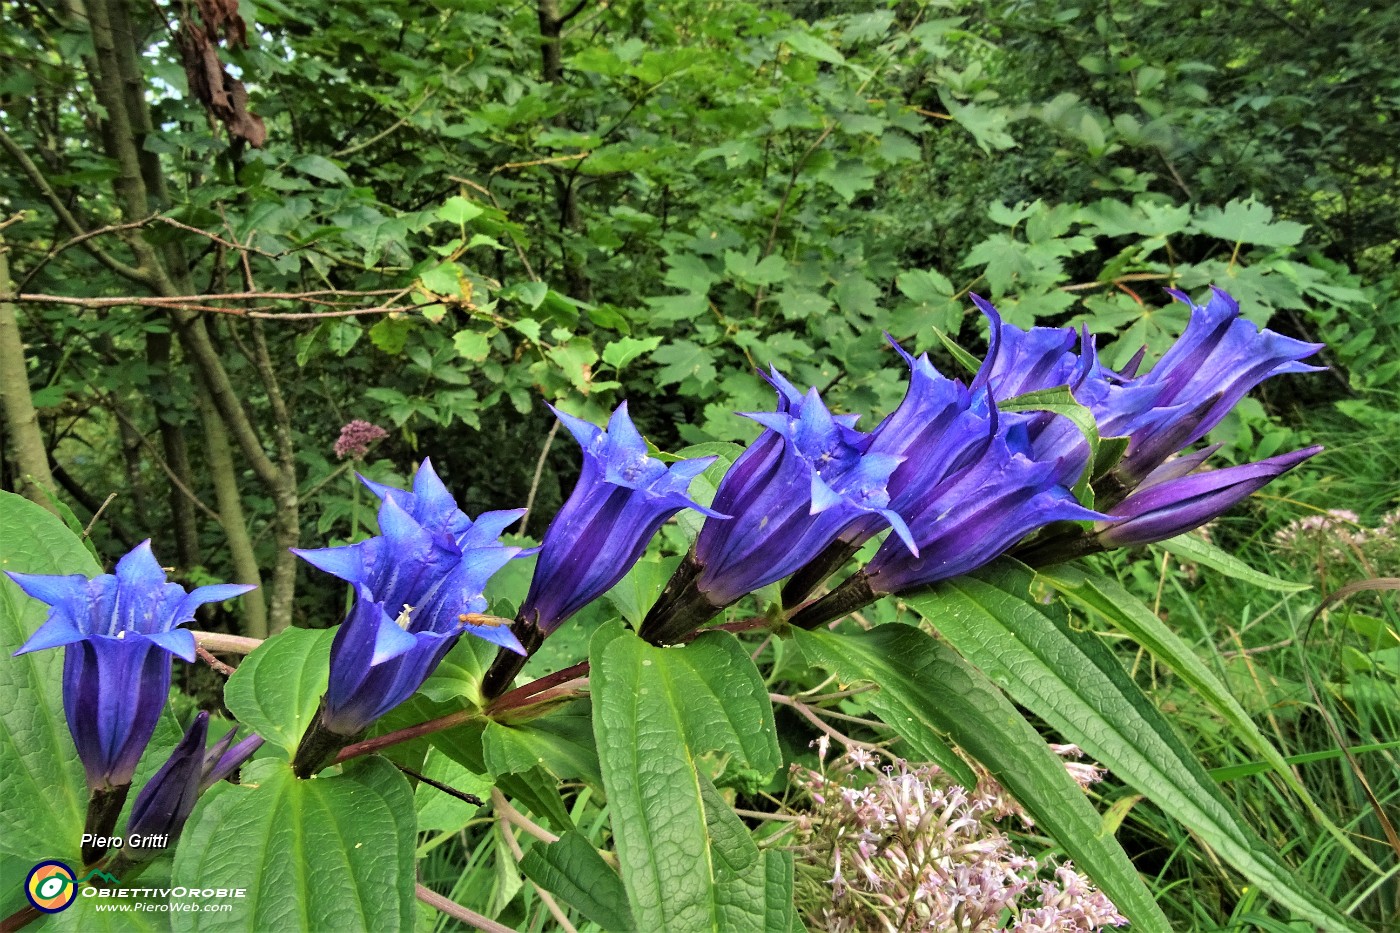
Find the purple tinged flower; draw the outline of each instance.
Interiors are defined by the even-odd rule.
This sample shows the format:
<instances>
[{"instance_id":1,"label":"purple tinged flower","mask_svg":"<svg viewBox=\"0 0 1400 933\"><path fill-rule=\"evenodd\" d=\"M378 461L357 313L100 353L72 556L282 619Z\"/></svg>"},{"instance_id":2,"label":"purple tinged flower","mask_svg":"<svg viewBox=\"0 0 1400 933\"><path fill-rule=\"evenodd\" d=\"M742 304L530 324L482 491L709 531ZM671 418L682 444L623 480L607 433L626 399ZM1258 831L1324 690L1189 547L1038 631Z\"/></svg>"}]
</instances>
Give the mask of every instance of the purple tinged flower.
<instances>
[{"instance_id":1,"label":"purple tinged flower","mask_svg":"<svg viewBox=\"0 0 1400 933\"><path fill-rule=\"evenodd\" d=\"M1320 445L1251 463L1202 473L1191 473L1214 448L1168 462L1149 475L1135 491L1109 511L1109 518L1099 523L1097 540L1101 546L1118 547L1149 543L1173 537L1209 522L1278 476L1320 452Z\"/></svg>"},{"instance_id":2,"label":"purple tinged flower","mask_svg":"<svg viewBox=\"0 0 1400 933\"><path fill-rule=\"evenodd\" d=\"M1096 519L1104 516L1080 505L1070 491L1057 480L1059 462L1037 460L1021 428L1002 426L983 449L980 457L938 486L905 515L919 551L913 555L898 542L887 540L862 572L873 594L900 592L967 573L995 559L1023 537L1052 522Z\"/></svg>"},{"instance_id":3,"label":"purple tinged flower","mask_svg":"<svg viewBox=\"0 0 1400 933\"><path fill-rule=\"evenodd\" d=\"M583 469L570 497L547 528L530 588L518 616L547 635L576 612L613 587L640 558L646 546L665 521L683 509L692 509L722 523L728 516L695 503L688 495L689 484L715 461L715 457L688 459L668 465L649 455L647 445L629 418L625 401L611 414L606 431L550 406L552 410L579 443L583 452Z\"/></svg>"},{"instance_id":4,"label":"purple tinged flower","mask_svg":"<svg viewBox=\"0 0 1400 933\"><path fill-rule=\"evenodd\" d=\"M388 432L376 425L357 418L344 425L334 446L334 452L339 460L348 456L354 459L362 459L374 443L388 436Z\"/></svg>"},{"instance_id":5,"label":"purple tinged flower","mask_svg":"<svg viewBox=\"0 0 1400 933\"><path fill-rule=\"evenodd\" d=\"M188 593L179 584L169 583L147 540L120 559L113 573L89 579L79 575L42 575L7 572L24 592L52 607L48 619L15 654L65 646L63 689L65 715L92 791L106 792L127 787L166 702L170 686L172 654L192 662L195 658L195 637L180 626L192 620L198 606L230 599L255 588L249 585L223 584L200 587Z\"/></svg>"},{"instance_id":6,"label":"purple tinged flower","mask_svg":"<svg viewBox=\"0 0 1400 933\"><path fill-rule=\"evenodd\" d=\"M910 369L910 383L901 404L874 429L868 444L868 453L891 455L901 460L888 481L890 508L905 517L914 513L931 491L983 454L993 432L994 417L990 397L979 387L969 390L959 381L942 376L924 353L916 359L890 340Z\"/></svg>"},{"instance_id":7,"label":"purple tinged flower","mask_svg":"<svg viewBox=\"0 0 1400 933\"><path fill-rule=\"evenodd\" d=\"M415 477L413 493L367 482L383 501L379 513L381 535L350 546L294 551L307 562L354 585L356 601L348 617L338 628L331 647L330 678L320 723L339 736L354 736L416 692L463 631L520 653L524 651L508 627L476 621L488 605L483 593L490 576L522 552L521 548L500 545L498 535L521 515L521 511L485 512L474 522L462 513L426 459Z\"/></svg>"},{"instance_id":8,"label":"purple tinged flower","mask_svg":"<svg viewBox=\"0 0 1400 933\"><path fill-rule=\"evenodd\" d=\"M146 784L134 801L127 824L127 834L145 837L165 835L165 846L133 848L128 858L133 861L145 861L175 844L202 791L243 763L263 741L255 736L231 748L236 730L231 730L206 750L209 714L201 710L167 761Z\"/></svg>"},{"instance_id":9,"label":"purple tinged flower","mask_svg":"<svg viewBox=\"0 0 1400 933\"><path fill-rule=\"evenodd\" d=\"M780 394L778 411L746 415L767 428L738 459L722 479L712 506L735 517L728 521L706 521L696 542L695 557L701 567L696 586L714 608L727 606L746 594L785 577L807 564L852 524L871 517L893 528L897 537L913 550L915 544L903 519L891 507L887 484L904 457L866 450L867 438L855 431L850 419L833 417L814 388L798 400L782 389L786 382L775 371L773 380Z\"/></svg>"},{"instance_id":10,"label":"purple tinged flower","mask_svg":"<svg viewBox=\"0 0 1400 933\"><path fill-rule=\"evenodd\" d=\"M972 300L990 320L990 350L975 384L984 384L996 399L1006 401L1028 393L1061 387L1068 388L1075 400L1093 413L1102 438L1128 434L1123 417L1148 409L1160 393L1157 387L1132 384L1127 374L1111 371L1098 359L1092 335L1085 329L1036 327L1027 331L1002 321L993 304L973 294ZM1024 426L1037 460L1060 460L1057 480L1072 485L1083 473L1090 451L1087 437L1070 419L1048 411L1015 413L1004 417ZM1142 355L1128 367L1134 371ZM1076 341L1081 352L1073 352Z\"/></svg>"},{"instance_id":11,"label":"purple tinged flower","mask_svg":"<svg viewBox=\"0 0 1400 933\"><path fill-rule=\"evenodd\" d=\"M1062 386L1077 386L1086 376L1085 365L1072 349L1081 336L1072 328L1034 327L1028 331L1004 322L994 305L974 293L970 298L989 320L989 351L977 378L978 384L987 384L996 398L1005 399L1040 390Z\"/></svg>"},{"instance_id":12,"label":"purple tinged flower","mask_svg":"<svg viewBox=\"0 0 1400 933\"><path fill-rule=\"evenodd\" d=\"M938 372L925 353L916 358L907 353L892 337L888 340L910 368L909 384L901 404L858 444L869 454L892 456L900 461L888 479L889 510L906 517L949 476L980 455L992 434L990 399L984 390L973 391ZM848 526L833 543L793 575L783 589L783 605L794 606L806 599L827 577L841 567L868 540L891 524L882 513L869 513Z\"/></svg>"},{"instance_id":13,"label":"purple tinged flower","mask_svg":"<svg viewBox=\"0 0 1400 933\"><path fill-rule=\"evenodd\" d=\"M1191 307L1191 319L1184 333L1148 373L1133 380L1134 385L1154 388L1149 408L1139 404L1095 414L1115 427L1114 433L1130 435L1132 439L1118 472L1129 482L1143 478L1175 452L1206 436L1251 389L1275 374L1315 372L1320 368L1301 363L1324 345L1300 341L1257 326L1241 317L1237 301L1217 287L1206 306L1197 306L1181 291L1169 290L1169 294Z\"/></svg>"}]
</instances>

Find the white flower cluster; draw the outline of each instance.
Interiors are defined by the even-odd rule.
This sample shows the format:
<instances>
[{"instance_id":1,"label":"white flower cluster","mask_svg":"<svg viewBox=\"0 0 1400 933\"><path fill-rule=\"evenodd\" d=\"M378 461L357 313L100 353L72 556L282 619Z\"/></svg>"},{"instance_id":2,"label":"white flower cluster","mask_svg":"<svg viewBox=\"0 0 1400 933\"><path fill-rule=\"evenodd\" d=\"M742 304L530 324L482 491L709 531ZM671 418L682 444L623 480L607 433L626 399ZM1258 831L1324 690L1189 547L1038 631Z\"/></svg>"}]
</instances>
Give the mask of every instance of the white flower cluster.
<instances>
[{"instance_id":1,"label":"white flower cluster","mask_svg":"<svg viewBox=\"0 0 1400 933\"><path fill-rule=\"evenodd\" d=\"M1313 559L1322 559L1330 563L1348 560L1359 560L1373 575L1400 563L1400 508L1382 516L1375 527L1365 526L1355 512L1345 509L1332 509L1292 521L1274 534L1274 542L1282 550Z\"/></svg>"},{"instance_id":2,"label":"white flower cluster","mask_svg":"<svg viewBox=\"0 0 1400 933\"><path fill-rule=\"evenodd\" d=\"M806 918L812 927L838 933L957 931L961 933L1096 933L1104 928L1127 924L1113 904L1069 863L1056 865L1023 852L998 824L1004 820L1029 828L1032 821L1000 785L983 773L972 791L956 784L936 765L911 765L901 760L881 768L872 752L853 746L820 772L794 765L793 780L815 804L800 825L799 840L808 862L830 865L830 901ZM1066 765L1084 787L1102 777L1101 768L1069 760ZM1055 746L1059 754L1076 759L1081 752L1074 746ZM825 759L826 742L818 742L820 756Z\"/></svg>"}]
</instances>

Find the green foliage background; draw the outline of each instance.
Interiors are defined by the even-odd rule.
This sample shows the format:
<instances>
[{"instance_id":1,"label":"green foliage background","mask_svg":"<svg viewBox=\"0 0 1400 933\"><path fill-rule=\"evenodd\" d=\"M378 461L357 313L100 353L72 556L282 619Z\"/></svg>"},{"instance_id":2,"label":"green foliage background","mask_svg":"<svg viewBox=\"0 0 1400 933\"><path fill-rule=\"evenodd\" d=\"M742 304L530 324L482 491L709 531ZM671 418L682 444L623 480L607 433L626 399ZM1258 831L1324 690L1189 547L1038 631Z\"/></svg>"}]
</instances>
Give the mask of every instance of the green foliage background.
<instances>
[{"instance_id":1,"label":"green foliage background","mask_svg":"<svg viewBox=\"0 0 1400 933\"><path fill-rule=\"evenodd\" d=\"M985 332L966 295L982 293L1018 326L1088 324L1115 365L1144 344L1158 353L1187 320L1160 288L1227 288L1256 323L1326 343L1327 372L1266 387L1214 432L1227 460L1254 459L1321 438L1334 449L1317 461L1321 482L1289 481L1273 522L1343 504L1371 522L1396 503L1396 378L1400 371L1400 202L1394 154L1400 150L1400 8L1351 0L1322 4L962 2L611 2L298 3L252 0L230 7L247 24L248 46L217 49L268 131L259 149L234 139L190 92L174 36L194 7L92 0L91 10L114 12L119 49L109 54L76 6L0 0L0 201L12 299L25 345L28 383L64 507L85 526L111 491L119 494L91 531L104 563L149 534L179 580L246 579L247 561L272 569L288 544L345 541L372 527L373 515L331 448L342 423L362 417L391 432L355 470L396 482L427 454L469 511L532 505L527 531L539 534L571 485L577 459L542 400L600 422L621 399L658 448L748 439L756 429L732 412L768 408L772 395L755 370L773 364L841 409L876 418L896 405L904 385L883 332L957 370L940 336L976 348ZM1189 593L1126 557L1114 570L1215 642L1211 625L1262 611L1236 592ZM289 569L268 574L268 629L335 622L342 595ZM206 334L251 431L208 403L212 364L195 349ZM1246 900L1198 895L1173 920L1222 923ZM127 106L149 125L117 119L108 56L127 56ZM1244 522L1220 528L1230 549L1258 548L1265 535ZM259 632L246 617L215 614L203 627ZM1276 724L1275 738L1317 735L1318 723ZM1364 709L1353 717L1360 737L1387 737ZM251 309L294 318L251 320L214 309ZM1393 633L1395 612L1387 606L1367 618ZM19 468L5 460L3 487L21 487ZM1354 787L1332 801L1342 812L1361 799ZM1296 601L1271 621L1307 617ZM1294 669L1272 673L1296 687L1307 679ZM1273 692L1250 711L1275 715ZM152 297L207 296L161 307ZM1171 833L1149 819L1139 834Z\"/></svg>"}]
</instances>

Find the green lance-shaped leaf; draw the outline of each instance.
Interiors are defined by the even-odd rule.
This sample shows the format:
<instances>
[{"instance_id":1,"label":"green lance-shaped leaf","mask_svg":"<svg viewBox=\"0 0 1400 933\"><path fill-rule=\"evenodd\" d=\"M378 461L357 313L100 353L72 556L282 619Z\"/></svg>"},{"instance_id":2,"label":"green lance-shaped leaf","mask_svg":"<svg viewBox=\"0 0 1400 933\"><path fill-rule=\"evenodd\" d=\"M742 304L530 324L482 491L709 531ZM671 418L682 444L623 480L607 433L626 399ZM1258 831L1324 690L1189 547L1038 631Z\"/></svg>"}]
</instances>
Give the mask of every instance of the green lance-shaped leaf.
<instances>
[{"instance_id":1,"label":"green lance-shaped leaf","mask_svg":"<svg viewBox=\"0 0 1400 933\"><path fill-rule=\"evenodd\" d=\"M566 832L555 843L530 849L521 861L521 868L530 879L571 906L610 933L629 933L637 928L627 904L627 894L621 880L580 832Z\"/></svg>"},{"instance_id":2,"label":"green lance-shaped leaf","mask_svg":"<svg viewBox=\"0 0 1400 933\"><path fill-rule=\"evenodd\" d=\"M951 649L915 627L891 623L858 635L839 635L825 631L793 631L798 644L809 659L836 674L842 683L873 682L885 690L907 690L910 684L918 685L918 695L905 697L901 703L921 729L938 730L984 766L1090 877L1139 931L1165 931L1171 928L1128 858L1064 766L1042 738L995 685ZM903 735L912 723L896 720Z\"/></svg>"},{"instance_id":3,"label":"green lance-shaped leaf","mask_svg":"<svg viewBox=\"0 0 1400 933\"><path fill-rule=\"evenodd\" d=\"M1261 732L1227 687L1215 676L1184 640L1164 624L1161 619L1117 581L1099 574L1090 574L1069 565L1061 565L1037 572L1038 577L1085 610L1096 613L1127 634L1191 687L1218 712L1242 744L1259 754L1300 798L1319 822L1355 857L1376 871L1381 871L1324 813L1297 779L1283 755Z\"/></svg>"},{"instance_id":4,"label":"green lance-shaped leaf","mask_svg":"<svg viewBox=\"0 0 1400 933\"><path fill-rule=\"evenodd\" d=\"M748 654L732 635L708 632L683 648L655 648L613 624L595 634L590 653L595 733L616 844L633 917L639 929L677 931L766 931L779 921L769 902L791 902L791 868L788 864L784 889L782 866L768 865L745 829L697 767L696 757L714 751L763 776L772 775L782 763L766 689ZM775 895L766 894L770 874L778 877Z\"/></svg>"},{"instance_id":5,"label":"green lance-shaped leaf","mask_svg":"<svg viewBox=\"0 0 1400 933\"><path fill-rule=\"evenodd\" d=\"M329 647L335 631L289 628L266 641L246 657L225 685L225 702L228 708L247 729L260 735L270 744L284 749L290 758L315 714L328 683Z\"/></svg>"},{"instance_id":6,"label":"green lance-shaped leaf","mask_svg":"<svg viewBox=\"0 0 1400 933\"><path fill-rule=\"evenodd\" d=\"M221 785L204 797L188 824L177 849L172 876L179 884L198 884L200 888L245 889L246 897L230 899L232 911L172 914L173 930L406 930L414 928L414 853L416 830L413 795L405 778L386 760L374 757L354 765L343 774L298 781L283 761L262 758L245 767L242 785Z\"/></svg>"},{"instance_id":7,"label":"green lance-shaped leaf","mask_svg":"<svg viewBox=\"0 0 1400 933\"><path fill-rule=\"evenodd\" d=\"M1308 888L1264 841L1247 825L1161 714L1129 677L1112 653L1093 635L1071 630L1059 613L1048 612L1030 599L1031 570L1007 559L973 574L948 581L927 594L907 600L963 655L1022 704L1196 834L1228 863L1289 911L1326 929L1351 928L1348 920L1324 897Z\"/></svg>"},{"instance_id":8,"label":"green lance-shaped leaf","mask_svg":"<svg viewBox=\"0 0 1400 933\"><path fill-rule=\"evenodd\" d=\"M4 832L0 832L0 851L30 862L26 869L43 857L69 857L76 866L88 795L84 774L64 718L62 695L62 651L39 651L16 658L11 656L45 620L47 607L25 595L10 579L0 574L0 796L5 808ZM35 503L8 492L0 492L0 570L26 573L99 575L102 571L79 539L57 518Z\"/></svg>"},{"instance_id":9,"label":"green lance-shaped leaf","mask_svg":"<svg viewBox=\"0 0 1400 933\"><path fill-rule=\"evenodd\" d=\"M1282 580L1253 568L1243 561L1214 545L1189 533L1154 543L1153 547L1162 549L1180 560L1200 564L1217 571L1228 577L1268 590L1284 593L1297 592L1311 589L1310 585Z\"/></svg>"}]
</instances>

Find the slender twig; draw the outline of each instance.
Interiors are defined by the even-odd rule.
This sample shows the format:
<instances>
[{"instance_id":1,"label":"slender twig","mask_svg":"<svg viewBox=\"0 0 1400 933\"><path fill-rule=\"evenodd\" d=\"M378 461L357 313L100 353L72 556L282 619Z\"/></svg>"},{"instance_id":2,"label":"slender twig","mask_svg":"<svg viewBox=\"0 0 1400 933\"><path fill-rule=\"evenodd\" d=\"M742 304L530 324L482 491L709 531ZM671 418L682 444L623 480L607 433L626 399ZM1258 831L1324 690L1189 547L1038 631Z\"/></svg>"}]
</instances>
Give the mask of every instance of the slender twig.
<instances>
[{"instance_id":1,"label":"slender twig","mask_svg":"<svg viewBox=\"0 0 1400 933\"><path fill-rule=\"evenodd\" d=\"M1252 656L1291 646L1294 642L1294 638L1290 637L1272 644L1248 648L1224 650L1219 652L1222 659L1233 659Z\"/></svg>"},{"instance_id":2,"label":"slender twig","mask_svg":"<svg viewBox=\"0 0 1400 933\"><path fill-rule=\"evenodd\" d=\"M525 504L525 513L520 520L519 534L525 535L528 521L534 504L546 459L558 430L560 422L556 419L547 434L537 461Z\"/></svg>"},{"instance_id":3,"label":"slender twig","mask_svg":"<svg viewBox=\"0 0 1400 933\"><path fill-rule=\"evenodd\" d=\"M552 688L574 679L586 673L589 666L587 661L583 661L501 695L488 706L486 712L489 714L530 704L536 696Z\"/></svg>"},{"instance_id":4,"label":"slender twig","mask_svg":"<svg viewBox=\"0 0 1400 933\"><path fill-rule=\"evenodd\" d=\"M790 822L800 822L808 818L800 815L776 813L767 811L758 811L734 808L733 812L740 816L762 820Z\"/></svg>"},{"instance_id":5,"label":"slender twig","mask_svg":"<svg viewBox=\"0 0 1400 933\"><path fill-rule=\"evenodd\" d=\"M248 655L263 643L261 639L222 633L191 630L197 645L210 652L241 655Z\"/></svg>"},{"instance_id":6,"label":"slender twig","mask_svg":"<svg viewBox=\"0 0 1400 933\"><path fill-rule=\"evenodd\" d=\"M532 821L518 810L511 805L498 788L493 787L490 796L492 806L501 818L547 844L558 841L559 836L550 832Z\"/></svg>"},{"instance_id":7,"label":"slender twig","mask_svg":"<svg viewBox=\"0 0 1400 933\"><path fill-rule=\"evenodd\" d=\"M832 700L843 699L862 694L877 689L876 684L868 684L860 686L824 694L819 694L803 692L793 695L801 698L803 702L811 704L825 702Z\"/></svg>"},{"instance_id":8,"label":"slender twig","mask_svg":"<svg viewBox=\"0 0 1400 933\"><path fill-rule=\"evenodd\" d=\"M461 905L433 891L419 882L415 887L415 895L418 900L446 915L485 933L519 933L513 929Z\"/></svg>"},{"instance_id":9,"label":"slender twig","mask_svg":"<svg viewBox=\"0 0 1400 933\"><path fill-rule=\"evenodd\" d=\"M60 222L75 236L82 237L85 249L102 264L118 275L133 281L150 286L155 284L155 277L147 270L121 261L84 236L88 232L73 214L30 156L0 127L0 147L9 153L42 196L48 203Z\"/></svg>"},{"instance_id":10,"label":"slender twig","mask_svg":"<svg viewBox=\"0 0 1400 933\"><path fill-rule=\"evenodd\" d=\"M353 758L376 752L384 748L467 723L480 717L477 710L461 710L408 728L402 729L346 746L337 756L334 763L340 763Z\"/></svg>"},{"instance_id":11,"label":"slender twig","mask_svg":"<svg viewBox=\"0 0 1400 933\"><path fill-rule=\"evenodd\" d=\"M332 157L341 158L355 154L375 144L395 132L408 123L409 118L425 105L440 88L435 86L427 89L422 98L409 109L407 113L385 129L362 141L345 147L332 153Z\"/></svg>"},{"instance_id":12,"label":"slender twig","mask_svg":"<svg viewBox=\"0 0 1400 933\"><path fill-rule=\"evenodd\" d=\"M117 497L117 492L111 492L106 498L100 506L95 512L91 519L82 532L81 539L85 540L88 539L92 530L105 510Z\"/></svg>"},{"instance_id":13,"label":"slender twig","mask_svg":"<svg viewBox=\"0 0 1400 933\"><path fill-rule=\"evenodd\" d=\"M217 672L225 676L231 676L237 669L220 661L211 654L209 650L197 642L196 647L196 652L197 656Z\"/></svg>"},{"instance_id":14,"label":"slender twig","mask_svg":"<svg viewBox=\"0 0 1400 933\"><path fill-rule=\"evenodd\" d=\"M869 750L889 754L882 744L864 742L850 737L840 732L827 724L816 715L813 710L806 705L785 695L773 693L769 695L771 701L791 708L825 734L836 740L844 745L863 748Z\"/></svg>"},{"instance_id":15,"label":"slender twig","mask_svg":"<svg viewBox=\"0 0 1400 933\"><path fill-rule=\"evenodd\" d=\"M309 320L410 312L442 304L441 298L408 304L384 303L370 307L354 308L336 307L343 303L318 300L315 292L243 292L205 295L95 297L85 297L30 293L2 294L0 300L21 303L59 304L93 309L132 306L205 313L214 313L246 318L286 321ZM278 311L269 306L249 308L227 307L208 304L212 301L285 301L332 306L332 310L309 312ZM358 293L362 295L387 294L405 295L411 288Z\"/></svg>"},{"instance_id":16,"label":"slender twig","mask_svg":"<svg viewBox=\"0 0 1400 933\"><path fill-rule=\"evenodd\" d=\"M152 459L165 473L175 487L197 507L217 523L222 524L221 516L201 500L183 481L141 430L121 409L113 400L110 409L129 429L145 448Z\"/></svg>"},{"instance_id":17,"label":"slender twig","mask_svg":"<svg viewBox=\"0 0 1400 933\"><path fill-rule=\"evenodd\" d=\"M508 824L514 823L509 813L530 825L534 825L511 807L499 790L493 787L491 794L492 804L496 808L500 823L498 828L517 865L524 859L523 850ZM531 878L531 884L539 898L563 929L568 933L577 933L576 929L570 922L553 897Z\"/></svg>"},{"instance_id":18,"label":"slender twig","mask_svg":"<svg viewBox=\"0 0 1400 933\"><path fill-rule=\"evenodd\" d=\"M566 13L559 17L556 21L557 25L561 27L565 25L581 13L587 4L588 0L578 0L578 2Z\"/></svg>"},{"instance_id":19,"label":"slender twig","mask_svg":"<svg viewBox=\"0 0 1400 933\"><path fill-rule=\"evenodd\" d=\"M454 798L478 807L484 806L485 802L475 794L458 790L450 786L437 781L401 764L395 764L401 772L414 779Z\"/></svg>"},{"instance_id":20,"label":"slender twig","mask_svg":"<svg viewBox=\"0 0 1400 933\"><path fill-rule=\"evenodd\" d=\"M504 163L493 168L489 174L495 174L504 170L531 167L541 165L554 164L586 158L592 154L592 150L581 152L518 162Z\"/></svg>"},{"instance_id":21,"label":"slender twig","mask_svg":"<svg viewBox=\"0 0 1400 933\"><path fill-rule=\"evenodd\" d=\"M506 230L529 279L536 282L541 281L530 263L523 248L511 228L507 225ZM463 177L455 176L449 176L449 180L465 185L487 197L498 210L505 212L495 195L490 190L475 182Z\"/></svg>"}]
</instances>

